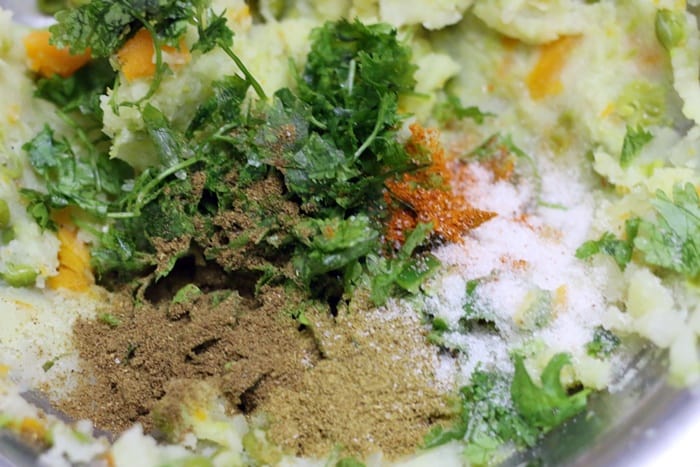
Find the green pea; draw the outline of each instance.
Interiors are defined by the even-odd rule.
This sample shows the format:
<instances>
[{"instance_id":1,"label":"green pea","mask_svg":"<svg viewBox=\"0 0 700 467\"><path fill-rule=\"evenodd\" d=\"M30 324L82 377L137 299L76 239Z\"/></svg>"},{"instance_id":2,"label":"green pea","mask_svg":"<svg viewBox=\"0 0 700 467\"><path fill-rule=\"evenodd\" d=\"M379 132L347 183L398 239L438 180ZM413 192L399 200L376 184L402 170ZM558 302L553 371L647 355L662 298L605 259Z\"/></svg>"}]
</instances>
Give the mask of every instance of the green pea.
<instances>
[{"instance_id":1,"label":"green pea","mask_svg":"<svg viewBox=\"0 0 700 467\"><path fill-rule=\"evenodd\" d=\"M8 284L13 287L25 287L34 285L38 272L32 267L25 265L13 265L9 264L7 272L2 273L2 278Z\"/></svg>"},{"instance_id":2,"label":"green pea","mask_svg":"<svg viewBox=\"0 0 700 467\"><path fill-rule=\"evenodd\" d=\"M8 203L4 200L0 198L0 229L6 229L10 224L11 218L11 214L10 209Z\"/></svg>"},{"instance_id":3,"label":"green pea","mask_svg":"<svg viewBox=\"0 0 700 467\"><path fill-rule=\"evenodd\" d=\"M683 44L686 39L686 32L685 17L683 12L664 9L657 10L655 21L655 31L657 39L662 46L668 51L673 48Z\"/></svg>"}]
</instances>

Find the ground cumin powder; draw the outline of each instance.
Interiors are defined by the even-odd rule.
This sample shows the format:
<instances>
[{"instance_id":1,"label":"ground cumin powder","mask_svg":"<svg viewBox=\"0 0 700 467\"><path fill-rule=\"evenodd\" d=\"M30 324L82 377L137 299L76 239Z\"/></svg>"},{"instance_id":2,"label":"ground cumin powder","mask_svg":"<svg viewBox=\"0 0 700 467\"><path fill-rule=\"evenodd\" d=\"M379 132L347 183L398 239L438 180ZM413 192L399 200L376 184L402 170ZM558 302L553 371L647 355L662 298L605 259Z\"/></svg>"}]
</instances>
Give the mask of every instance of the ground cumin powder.
<instances>
[{"instance_id":1,"label":"ground cumin powder","mask_svg":"<svg viewBox=\"0 0 700 467\"><path fill-rule=\"evenodd\" d=\"M445 394L447 385L435 376L436 358L435 349L427 347L418 318L412 310L392 306L368 312L340 312L335 319L325 315L307 315L318 339L322 357L313 368L308 368L301 381L301 388L280 387L273 391L261 408L272 417L269 434L273 441L300 455L321 456L340 446L345 453L361 457L379 451L390 458L414 452L432 425L449 417Z\"/></svg>"}]
</instances>

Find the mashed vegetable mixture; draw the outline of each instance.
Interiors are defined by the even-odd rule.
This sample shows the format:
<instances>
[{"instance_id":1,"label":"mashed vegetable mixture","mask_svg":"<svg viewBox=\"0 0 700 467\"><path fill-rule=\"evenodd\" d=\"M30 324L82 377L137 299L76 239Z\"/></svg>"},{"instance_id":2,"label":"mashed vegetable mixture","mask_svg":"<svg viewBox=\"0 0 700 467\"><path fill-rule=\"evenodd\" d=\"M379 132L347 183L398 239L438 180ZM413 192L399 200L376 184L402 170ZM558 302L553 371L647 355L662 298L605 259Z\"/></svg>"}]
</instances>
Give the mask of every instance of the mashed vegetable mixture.
<instances>
[{"instance_id":1,"label":"mashed vegetable mixture","mask_svg":"<svg viewBox=\"0 0 700 467\"><path fill-rule=\"evenodd\" d=\"M700 377L700 195L700 83L700 39L692 2L658 1L293 1L188 0L149 2L96 0L44 6L61 10L49 31L33 31L12 22L11 12L0 10L0 427L41 445L43 465L94 463L113 465L492 465L536 444L540 437L575 416L585 416L590 393L621 388L634 355L646 346L668 350L670 381L690 385ZM75 423L61 422L27 403L20 393L38 389Z\"/></svg>"}]
</instances>

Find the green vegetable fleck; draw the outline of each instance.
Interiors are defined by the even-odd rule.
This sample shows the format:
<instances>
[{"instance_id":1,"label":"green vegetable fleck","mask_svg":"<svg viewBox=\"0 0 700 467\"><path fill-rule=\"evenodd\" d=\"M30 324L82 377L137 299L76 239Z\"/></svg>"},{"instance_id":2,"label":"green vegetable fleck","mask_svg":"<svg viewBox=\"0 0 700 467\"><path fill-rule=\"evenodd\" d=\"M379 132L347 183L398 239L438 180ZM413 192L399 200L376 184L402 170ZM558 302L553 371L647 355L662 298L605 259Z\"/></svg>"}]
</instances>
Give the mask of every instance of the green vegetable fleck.
<instances>
[{"instance_id":1,"label":"green vegetable fleck","mask_svg":"<svg viewBox=\"0 0 700 467\"><path fill-rule=\"evenodd\" d=\"M586 346L587 354L596 358L602 358L607 357L613 353L619 346L621 342L619 337L610 331L601 326L597 326L594 331L593 338Z\"/></svg>"},{"instance_id":2,"label":"green vegetable fleck","mask_svg":"<svg viewBox=\"0 0 700 467\"><path fill-rule=\"evenodd\" d=\"M0 229L5 229L10 226L11 218L11 214L9 206L6 200L0 199Z\"/></svg>"},{"instance_id":3,"label":"green vegetable fleck","mask_svg":"<svg viewBox=\"0 0 700 467\"><path fill-rule=\"evenodd\" d=\"M112 314L110 313L100 313L97 318L99 322L103 323L113 328L117 327L121 325L121 320Z\"/></svg>"},{"instance_id":4,"label":"green vegetable fleck","mask_svg":"<svg viewBox=\"0 0 700 467\"><path fill-rule=\"evenodd\" d=\"M27 265L20 265L6 264L6 271L0 274L3 280L9 285L13 287L26 287L34 285L38 274L37 270L32 267Z\"/></svg>"},{"instance_id":5,"label":"green vegetable fleck","mask_svg":"<svg viewBox=\"0 0 700 467\"><path fill-rule=\"evenodd\" d=\"M346 457L341 459L336 462L335 467L365 467L365 464L351 457Z\"/></svg>"},{"instance_id":6,"label":"green vegetable fleck","mask_svg":"<svg viewBox=\"0 0 700 467\"><path fill-rule=\"evenodd\" d=\"M687 34L684 12L665 9L659 9L656 14L655 21L655 31L657 39L662 46L668 51L685 43Z\"/></svg>"},{"instance_id":7,"label":"green vegetable fleck","mask_svg":"<svg viewBox=\"0 0 700 467\"><path fill-rule=\"evenodd\" d=\"M181 304L190 302L202 295L202 291L196 285L192 284L187 284L178 290L174 296L172 300L172 304Z\"/></svg>"}]
</instances>

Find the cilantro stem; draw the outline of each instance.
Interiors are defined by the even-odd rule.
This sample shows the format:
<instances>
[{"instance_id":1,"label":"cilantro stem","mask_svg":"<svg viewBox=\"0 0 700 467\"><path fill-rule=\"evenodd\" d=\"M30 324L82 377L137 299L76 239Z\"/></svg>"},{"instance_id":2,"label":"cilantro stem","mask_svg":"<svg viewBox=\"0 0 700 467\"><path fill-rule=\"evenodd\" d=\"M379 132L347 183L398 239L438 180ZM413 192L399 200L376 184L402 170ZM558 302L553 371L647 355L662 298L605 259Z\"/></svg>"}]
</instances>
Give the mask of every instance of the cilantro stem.
<instances>
[{"instance_id":1,"label":"cilantro stem","mask_svg":"<svg viewBox=\"0 0 700 467\"><path fill-rule=\"evenodd\" d=\"M358 158L372 143L376 138L384 123L385 117L386 112L388 107L388 99L382 98L378 112L377 119L374 127L372 132L365 141L358 149L354 154L354 158Z\"/></svg>"},{"instance_id":2,"label":"cilantro stem","mask_svg":"<svg viewBox=\"0 0 700 467\"><path fill-rule=\"evenodd\" d=\"M200 161L198 157L192 157L194 158L187 159L164 170L155 178L145 185L143 189L139 193L135 201L135 206L131 211L123 212L117 212L107 213L107 217L112 219L129 218L138 216L149 194L165 179L169 176Z\"/></svg>"},{"instance_id":3,"label":"cilantro stem","mask_svg":"<svg viewBox=\"0 0 700 467\"><path fill-rule=\"evenodd\" d=\"M324 124L317 119L312 115L309 118L309 122L318 128L322 130L326 130L328 129L327 125Z\"/></svg>"},{"instance_id":4,"label":"cilantro stem","mask_svg":"<svg viewBox=\"0 0 700 467\"><path fill-rule=\"evenodd\" d=\"M356 60L353 58L349 63L349 71L347 81L347 87L348 95L352 95L356 70Z\"/></svg>"},{"instance_id":5,"label":"cilantro stem","mask_svg":"<svg viewBox=\"0 0 700 467\"><path fill-rule=\"evenodd\" d=\"M162 48L163 44L154 28L152 26L146 19L137 14L137 12L132 9L133 16L138 20L151 36L155 54L155 74L151 82L147 93L135 103L138 104L153 96L159 87L162 80L164 63L163 65Z\"/></svg>"},{"instance_id":6,"label":"cilantro stem","mask_svg":"<svg viewBox=\"0 0 700 467\"><path fill-rule=\"evenodd\" d=\"M231 58L243 74L248 82L253 88L258 96L262 100L266 100L267 98L265 93L261 86L237 55L225 44L219 42L219 45L224 52Z\"/></svg>"}]
</instances>

